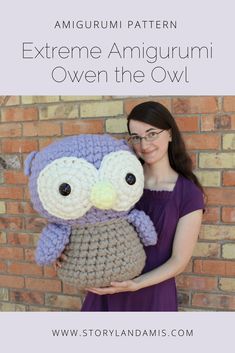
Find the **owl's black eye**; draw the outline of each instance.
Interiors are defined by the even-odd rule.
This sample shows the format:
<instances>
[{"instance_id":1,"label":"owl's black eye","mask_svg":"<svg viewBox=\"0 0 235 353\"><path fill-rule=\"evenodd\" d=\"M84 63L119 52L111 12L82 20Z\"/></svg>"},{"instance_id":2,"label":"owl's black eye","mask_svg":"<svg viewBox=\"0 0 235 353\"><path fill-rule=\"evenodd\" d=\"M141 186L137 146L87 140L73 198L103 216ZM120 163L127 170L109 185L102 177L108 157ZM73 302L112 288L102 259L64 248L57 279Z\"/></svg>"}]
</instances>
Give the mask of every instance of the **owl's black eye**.
<instances>
[{"instance_id":1,"label":"owl's black eye","mask_svg":"<svg viewBox=\"0 0 235 353\"><path fill-rule=\"evenodd\" d=\"M130 173L128 173L125 178L126 182L130 185L131 185L135 184L136 180L136 179L135 175L134 175Z\"/></svg>"},{"instance_id":2,"label":"owl's black eye","mask_svg":"<svg viewBox=\"0 0 235 353\"><path fill-rule=\"evenodd\" d=\"M62 196L68 196L71 192L71 187L70 185L66 183L62 183L59 187L59 191Z\"/></svg>"}]
</instances>

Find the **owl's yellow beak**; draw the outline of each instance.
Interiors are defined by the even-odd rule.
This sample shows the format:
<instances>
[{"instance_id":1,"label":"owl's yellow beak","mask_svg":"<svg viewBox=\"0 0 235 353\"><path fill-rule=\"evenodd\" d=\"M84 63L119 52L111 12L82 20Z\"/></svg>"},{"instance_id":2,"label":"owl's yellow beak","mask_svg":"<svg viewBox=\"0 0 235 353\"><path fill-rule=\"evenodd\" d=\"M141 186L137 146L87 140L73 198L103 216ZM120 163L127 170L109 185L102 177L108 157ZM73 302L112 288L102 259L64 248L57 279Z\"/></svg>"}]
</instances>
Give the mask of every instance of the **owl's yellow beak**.
<instances>
[{"instance_id":1,"label":"owl's yellow beak","mask_svg":"<svg viewBox=\"0 0 235 353\"><path fill-rule=\"evenodd\" d=\"M117 197L117 194L114 188L111 183L104 181L98 181L94 186L91 191L91 201L94 206L98 208L103 210L107 209L111 209L114 205L116 201Z\"/></svg>"}]
</instances>

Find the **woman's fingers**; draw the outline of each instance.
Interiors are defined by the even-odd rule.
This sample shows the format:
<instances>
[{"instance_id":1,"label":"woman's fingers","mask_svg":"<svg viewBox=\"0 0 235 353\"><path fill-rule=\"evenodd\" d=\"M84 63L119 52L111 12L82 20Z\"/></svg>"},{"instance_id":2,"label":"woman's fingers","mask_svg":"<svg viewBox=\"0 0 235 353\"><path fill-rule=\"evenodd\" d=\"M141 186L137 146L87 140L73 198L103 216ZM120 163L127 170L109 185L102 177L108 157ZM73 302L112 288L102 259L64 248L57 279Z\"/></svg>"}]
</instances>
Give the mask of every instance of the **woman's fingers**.
<instances>
[{"instance_id":1,"label":"woman's fingers","mask_svg":"<svg viewBox=\"0 0 235 353\"><path fill-rule=\"evenodd\" d=\"M62 262L58 261L58 259L52 264L53 266L53 267L55 270L56 272L60 267L61 269L61 263Z\"/></svg>"},{"instance_id":2,"label":"woman's fingers","mask_svg":"<svg viewBox=\"0 0 235 353\"><path fill-rule=\"evenodd\" d=\"M53 267L56 271L60 268L62 267L62 263L67 260L68 256L63 252L56 260L52 265L53 265ZM64 249L67 250L68 246Z\"/></svg>"},{"instance_id":3,"label":"woman's fingers","mask_svg":"<svg viewBox=\"0 0 235 353\"><path fill-rule=\"evenodd\" d=\"M66 261L68 257L67 256L67 255L63 254L65 253L62 253L59 258L60 263L61 262Z\"/></svg>"}]
</instances>

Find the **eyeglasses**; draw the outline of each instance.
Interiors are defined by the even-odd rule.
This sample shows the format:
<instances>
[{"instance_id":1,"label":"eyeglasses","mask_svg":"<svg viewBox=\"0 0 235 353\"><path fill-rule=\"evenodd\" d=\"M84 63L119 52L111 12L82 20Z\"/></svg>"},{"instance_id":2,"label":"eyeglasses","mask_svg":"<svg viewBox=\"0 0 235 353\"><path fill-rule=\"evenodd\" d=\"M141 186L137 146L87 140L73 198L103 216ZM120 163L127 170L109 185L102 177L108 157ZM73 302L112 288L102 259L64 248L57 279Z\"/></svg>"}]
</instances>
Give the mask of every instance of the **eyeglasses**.
<instances>
[{"instance_id":1,"label":"eyeglasses","mask_svg":"<svg viewBox=\"0 0 235 353\"><path fill-rule=\"evenodd\" d=\"M159 132L155 131L151 131L144 136L142 137L137 135L133 135L129 137L129 141L133 144L140 144L142 140L143 139L144 139L148 142L150 142L154 141L158 139L160 134L166 130L162 130Z\"/></svg>"}]
</instances>

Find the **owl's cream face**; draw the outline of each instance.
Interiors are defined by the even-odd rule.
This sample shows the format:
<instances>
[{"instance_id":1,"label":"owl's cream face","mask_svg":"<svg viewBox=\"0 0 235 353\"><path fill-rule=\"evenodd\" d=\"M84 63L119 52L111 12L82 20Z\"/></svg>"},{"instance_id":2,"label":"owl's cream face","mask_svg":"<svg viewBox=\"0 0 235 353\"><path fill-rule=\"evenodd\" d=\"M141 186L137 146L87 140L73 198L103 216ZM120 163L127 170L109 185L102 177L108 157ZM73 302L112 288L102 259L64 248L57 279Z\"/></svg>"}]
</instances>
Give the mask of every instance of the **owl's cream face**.
<instances>
[{"instance_id":1,"label":"owl's cream face","mask_svg":"<svg viewBox=\"0 0 235 353\"><path fill-rule=\"evenodd\" d=\"M50 214L61 219L70 220L74 220L80 218L93 207L103 210L126 211L130 209L138 201L142 194L144 185L144 179L142 166L136 157L130 152L122 150L116 152L112 152L106 155L101 162L99 170L89 162L82 158L70 157L65 157L59 158L48 164L40 173L37 180L37 190L39 197L44 209Z\"/></svg>"}]
</instances>

